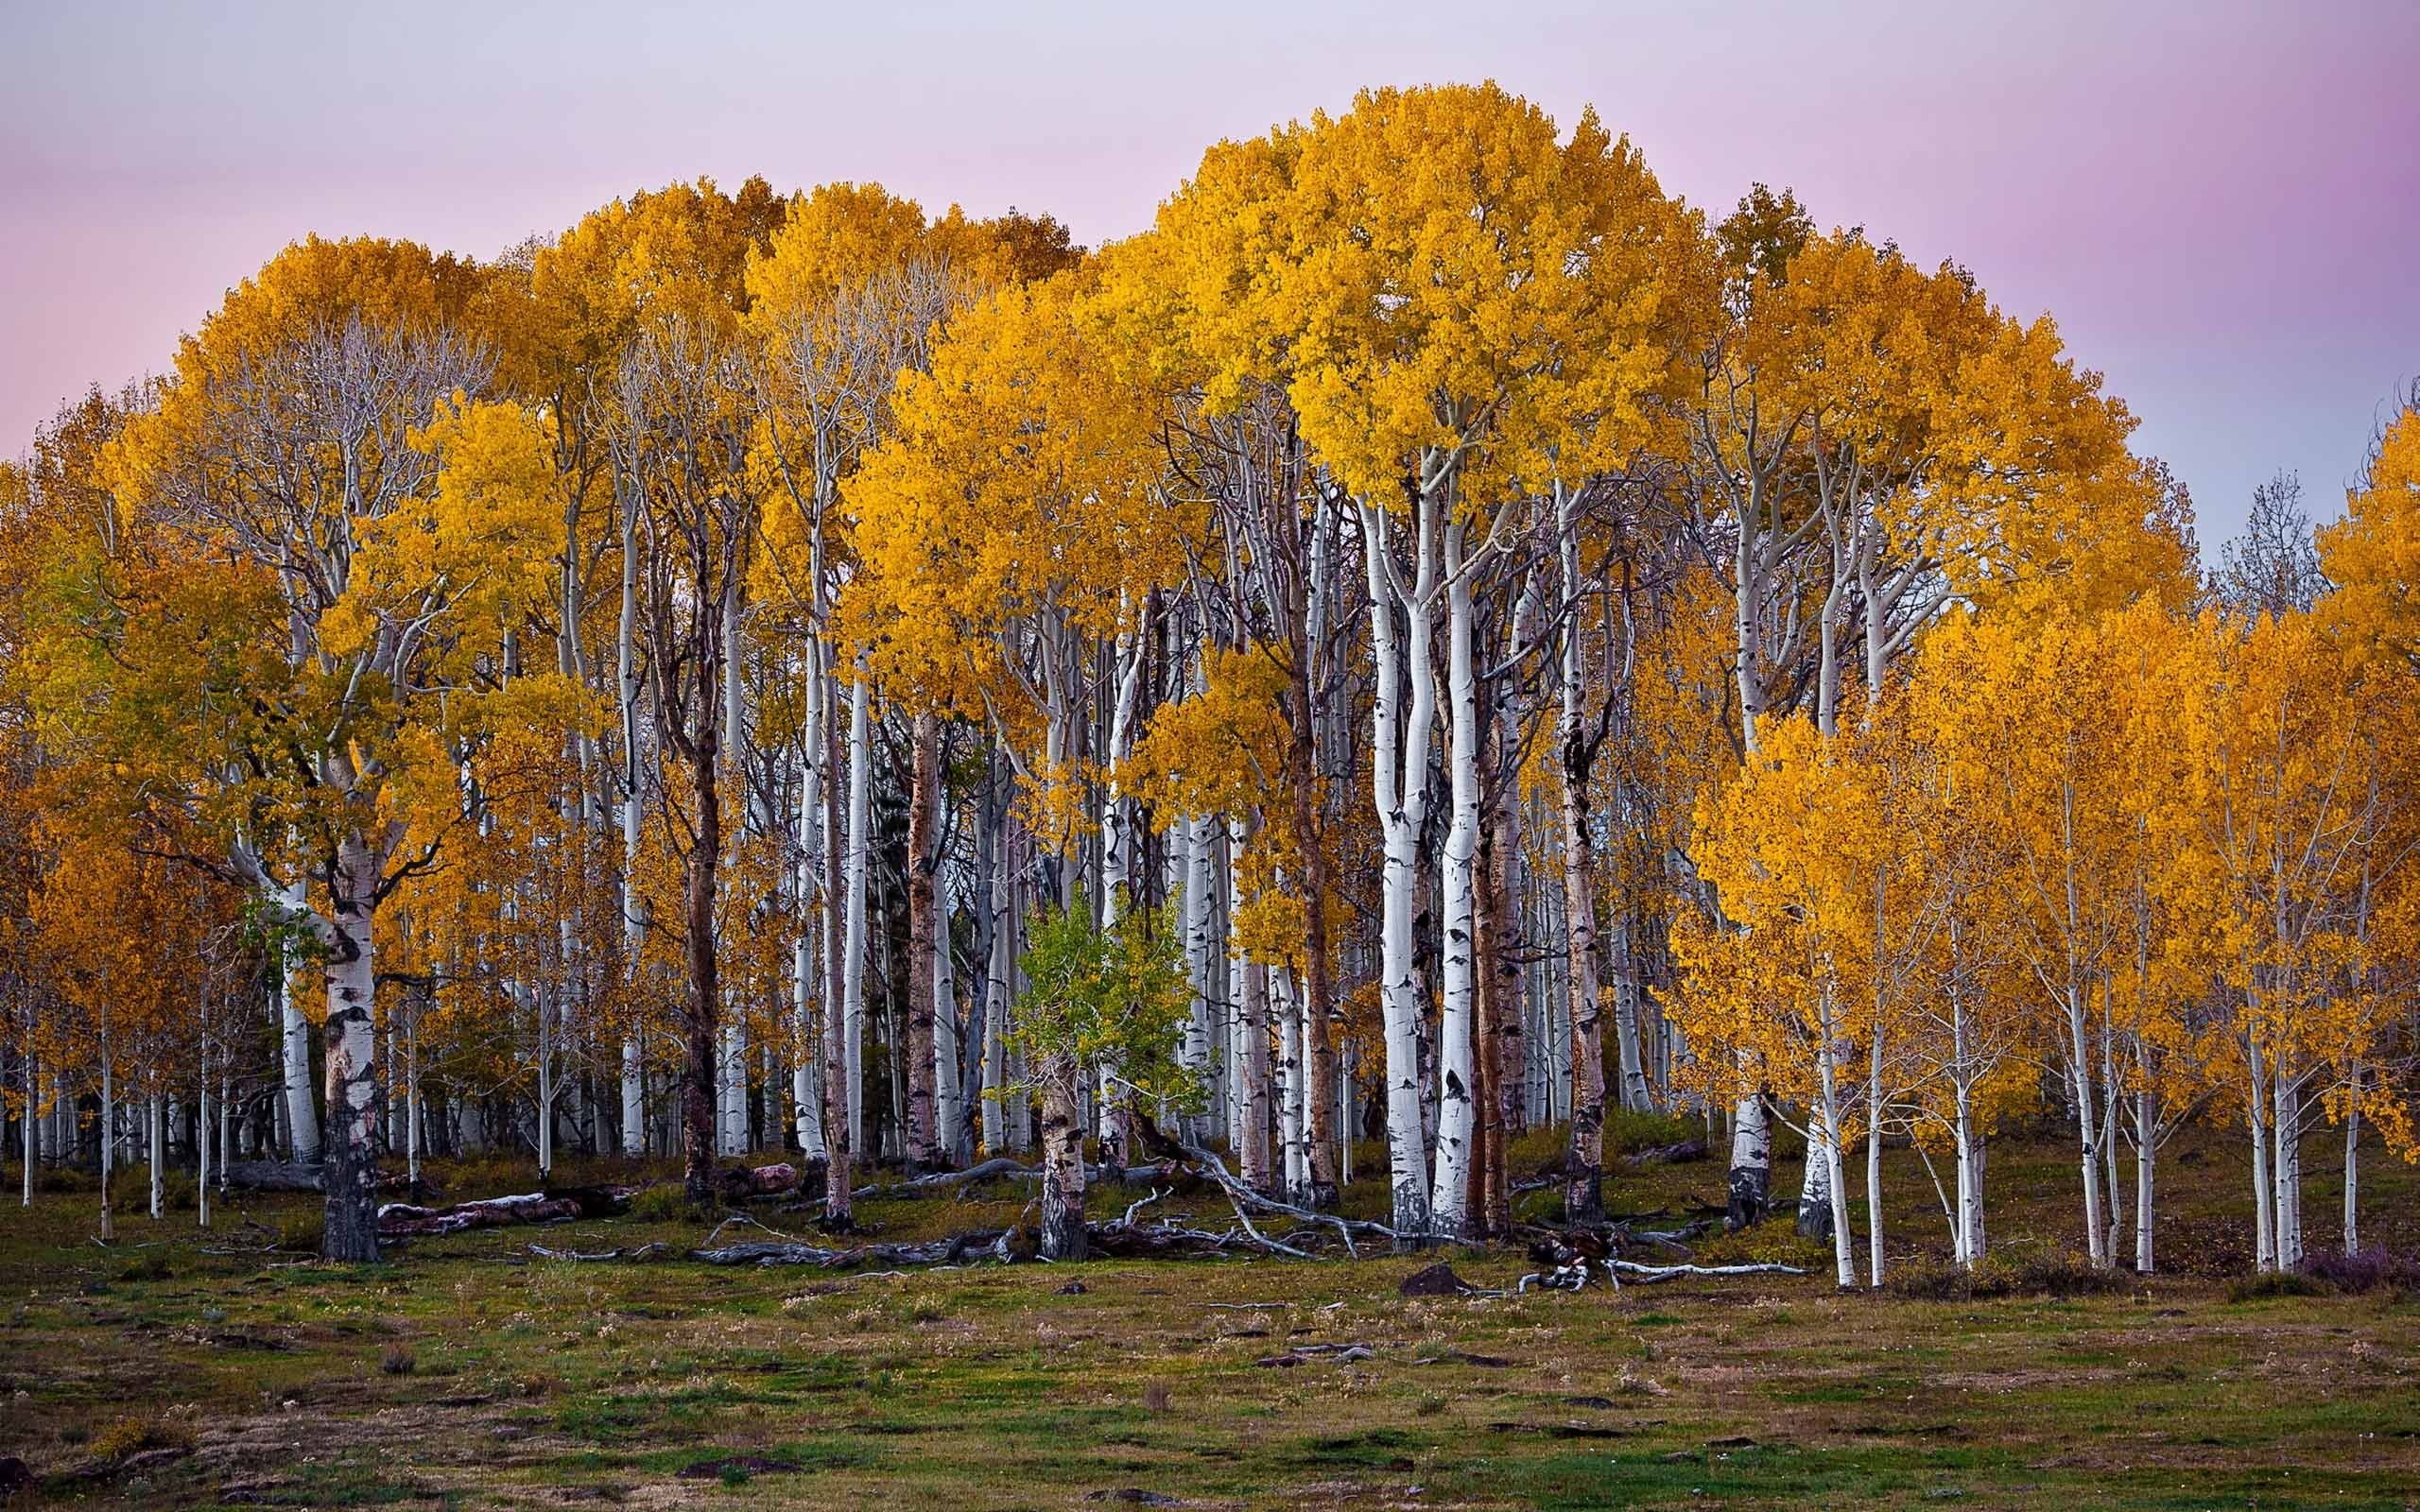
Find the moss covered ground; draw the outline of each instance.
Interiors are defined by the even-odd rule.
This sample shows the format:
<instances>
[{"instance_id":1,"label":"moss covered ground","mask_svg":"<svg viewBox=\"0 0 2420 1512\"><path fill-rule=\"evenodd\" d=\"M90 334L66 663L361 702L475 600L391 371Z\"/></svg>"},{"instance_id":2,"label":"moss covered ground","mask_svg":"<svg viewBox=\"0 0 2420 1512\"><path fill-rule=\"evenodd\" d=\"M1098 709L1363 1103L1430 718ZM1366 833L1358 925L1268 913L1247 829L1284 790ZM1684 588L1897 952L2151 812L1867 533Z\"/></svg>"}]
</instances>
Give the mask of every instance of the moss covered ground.
<instances>
[{"instance_id":1,"label":"moss covered ground","mask_svg":"<svg viewBox=\"0 0 2420 1512\"><path fill-rule=\"evenodd\" d=\"M189 1210L119 1219L113 1246L94 1242L94 1194L70 1179L0 1213L0 1453L24 1459L44 1502L176 1506L824 1506L943 1509L1108 1505L1446 1507L2060 1505L2152 1507L2412 1505L2420 1497L2420 1301L2407 1290L2250 1287L2237 1275L2249 1237L2236 1143L2218 1133L2180 1147L2163 1237L2179 1273L2054 1296L2075 1232L2073 1174L2055 1140L1995 1147L1995 1231L2010 1296L1937 1296L1939 1221L1920 1165L1894 1151L1886 1234L1916 1290L1840 1293L1824 1272L1494 1297L1405 1298L1397 1282L1437 1256L1024 1264L892 1275L546 1260L529 1250L693 1246L711 1224L658 1202L652 1215L420 1240L373 1267L326 1267L287 1247L309 1234L310 1198L242 1198L199 1232ZM1014 1221L1023 1194L1008 1187L865 1206L868 1226L893 1239ZM1608 1190L1616 1211L1687 1211L1720 1194L1716 1163L1625 1169ZM2372 1157L2369 1229L2411 1249L2420 1182ZM1813 1258L1783 1223L1707 1246L1704 1258ZM495 1164L438 1170L450 1196L531 1188L527 1170ZM1508 1288L1530 1264L1509 1249L1446 1254L1478 1285ZM2315 1240L2335 1211L2335 1174L2324 1159L2310 1172ZM1226 1226L1214 1194L1175 1194L1160 1208ZM808 1215L760 1210L764 1223L804 1235ZM1359 1181L1351 1205L1374 1210L1380 1184ZM1098 1194L1104 1214L1143 1193Z\"/></svg>"}]
</instances>

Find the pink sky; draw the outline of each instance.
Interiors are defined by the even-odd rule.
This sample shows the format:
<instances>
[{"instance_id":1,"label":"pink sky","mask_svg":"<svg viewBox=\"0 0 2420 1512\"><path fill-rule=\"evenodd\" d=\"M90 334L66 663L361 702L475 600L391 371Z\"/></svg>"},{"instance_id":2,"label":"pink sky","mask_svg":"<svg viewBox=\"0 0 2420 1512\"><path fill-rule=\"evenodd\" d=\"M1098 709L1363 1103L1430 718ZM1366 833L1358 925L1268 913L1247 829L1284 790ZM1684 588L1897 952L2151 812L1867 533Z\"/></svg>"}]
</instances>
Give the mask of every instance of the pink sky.
<instances>
[{"instance_id":1,"label":"pink sky","mask_svg":"<svg viewBox=\"0 0 2420 1512\"><path fill-rule=\"evenodd\" d=\"M835 179L877 180L929 203L1054 211L1090 243L1137 231L1211 141L1348 102L1358 84L1493 77L1569 121L1587 101L1640 145L1668 189L1720 211L1757 180L1794 186L1824 223L1861 224L1927 261L1954 255L2014 314L2054 313L2072 349L2142 416L2141 447L2169 458L2195 491L2205 542L2233 532L2255 483L2292 467L2322 511L2332 509L2388 397L2420 369L2420 2L2401 0L1958 6L1855 0L1790 5L1343 3L805 5L385 7L266 3L29 6L0 0L0 56L10 62L0 120L0 454L14 453L64 396L159 368L226 288L302 232L395 234L485 256L631 189L705 173L733 183L754 171L785 189Z\"/></svg>"}]
</instances>

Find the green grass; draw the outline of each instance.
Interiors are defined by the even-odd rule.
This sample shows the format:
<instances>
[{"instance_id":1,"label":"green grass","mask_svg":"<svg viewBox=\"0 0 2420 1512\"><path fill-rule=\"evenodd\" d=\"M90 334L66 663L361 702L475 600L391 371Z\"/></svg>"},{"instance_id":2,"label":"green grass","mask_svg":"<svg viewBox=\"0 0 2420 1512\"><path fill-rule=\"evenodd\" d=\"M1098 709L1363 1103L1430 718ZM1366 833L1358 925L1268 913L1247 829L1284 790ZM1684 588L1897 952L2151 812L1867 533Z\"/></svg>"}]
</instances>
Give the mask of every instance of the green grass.
<instances>
[{"instance_id":1,"label":"green grass","mask_svg":"<svg viewBox=\"0 0 2420 1512\"><path fill-rule=\"evenodd\" d=\"M2204 1256L2243 1214L2233 1143L2213 1135L2169 1177L2174 1258L2203 1271L2089 1296L1841 1294L1820 1274L1484 1298L1404 1299L1395 1285L1423 1261L1094 1263L1071 1297L1064 1267L1032 1265L889 1276L533 1260L527 1245L596 1251L659 1240L683 1252L708 1228L672 1205L618 1220L424 1240L375 1266L326 1267L261 1246L237 1206L274 1233L309 1218L307 1201L245 1199L202 1235L187 1213L121 1220L113 1250L92 1244L93 1198L71 1188L0 1216L0 1453L23 1456L57 1497L130 1504L465 1507L616 1504L1045 1507L1098 1505L1128 1488L1207 1504L1504 1507L2090 1504L2094 1506L2403 1505L2420 1478L2420 1304L2382 1292L2354 1297L2237 1286ZM1994 1242L2015 1255L2063 1255L2076 1244L2072 1177L2059 1146L2009 1143L1993 1152ZM864 1203L860 1218L890 1240L1011 1222L1028 1194L1010 1185L937 1200ZM1718 1167L1692 1163L1620 1171L1607 1184L1614 1211L1685 1211L1720 1194ZM1938 1228L1919 1169L1894 1156L1893 1266L1938 1259ZM2408 1246L2420 1188L2380 1160L2364 1174L2378 1236ZM94 1445L123 1451L130 1422L173 1424L193 1449L117 1471ZM1367 1344L1374 1359L1281 1368L1256 1363L1309 1343ZM1507 1250L1456 1252L1458 1272L1503 1287L1528 1266ZM527 1188L526 1170L439 1171L458 1195ZM1792 1253L1786 1222L1724 1243L1738 1253ZM1177 1195L1161 1210L1225 1227L1216 1198ZM1374 1212L1385 1195L1365 1155L1348 1206ZM766 1223L803 1234L809 1215L762 1211ZM2325 1172L2314 1172L2310 1211L2328 1212ZM396 1346L416 1362L407 1374L381 1367Z\"/></svg>"}]
</instances>

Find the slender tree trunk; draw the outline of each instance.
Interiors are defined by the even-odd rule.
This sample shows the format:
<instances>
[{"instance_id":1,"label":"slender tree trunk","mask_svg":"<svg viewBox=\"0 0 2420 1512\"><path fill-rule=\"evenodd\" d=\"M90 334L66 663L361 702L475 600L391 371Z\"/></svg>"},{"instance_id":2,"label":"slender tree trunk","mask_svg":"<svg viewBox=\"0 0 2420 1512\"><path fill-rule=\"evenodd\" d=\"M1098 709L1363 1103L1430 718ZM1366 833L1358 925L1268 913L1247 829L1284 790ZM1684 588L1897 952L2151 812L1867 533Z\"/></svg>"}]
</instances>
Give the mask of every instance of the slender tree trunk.
<instances>
[{"instance_id":1,"label":"slender tree trunk","mask_svg":"<svg viewBox=\"0 0 2420 1512\"><path fill-rule=\"evenodd\" d=\"M1306 1139L1306 1092L1304 1050L1305 1023L1294 993L1292 972L1284 967L1269 968L1270 1005L1278 1029L1279 1059L1278 1063L1280 1172L1283 1198L1299 1203L1305 1195L1309 1181Z\"/></svg>"},{"instance_id":2,"label":"slender tree trunk","mask_svg":"<svg viewBox=\"0 0 2420 1512\"><path fill-rule=\"evenodd\" d=\"M155 1091L147 1100L145 1110L146 1118L148 1216L155 1222L162 1217L164 1210L164 1168L166 1135L166 1120L164 1095Z\"/></svg>"},{"instance_id":3,"label":"slender tree trunk","mask_svg":"<svg viewBox=\"0 0 2420 1512\"><path fill-rule=\"evenodd\" d=\"M294 978L301 965L298 953L289 945L281 949L278 977L285 1094L290 1128L290 1151L296 1163L315 1166L321 1159L320 1120L313 1093L308 1020L296 995ZM302 918L306 904L303 884L287 884L279 899L287 920L298 921Z\"/></svg>"},{"instance_id":4,"label":"slender tree trunk","mask_svg":"<svg viewBox=\"0 0 2420 1512\"><path fill-rule=\"evenodd\" d=\"M711 733L691 764L695 831L686 861L683 924L689 980L684 1017L684 1057L681 1106L685 1194L693 1205L703 1210L719 1199L715 1164L718 1144L717 1094L718 1017L721 994L715 926L721 843L720 792Z\"/></svg>"},{"instance_id":5,"label":"slender tree trunk","mask_svg":"<svg viewBox=\"0 0 2420 1512\"><path fill-rule=\"evenodd\" d=\"M1744 1097L1735 1106L1729 1163L1726 1228L1736 1232L1762 1220L1768 1207L1771 1157L1770 1117L1762 1092Z\"/></svg>"},{"instance_id":6,"label":"slender tree trunk","mask_svg":"<svg viewBox=\"0 0 2420 1512\"><path fill-rule=\"evenodd\" d=\"M40 1058L31 1049L36 1024L29 1006L27 1018L27 1052L24 1059L25 1101L20 1125L24 1158L21 1191L21 1206L29 1209L33 1204L37 1168L40 1159L38 1127L41 1120L40 1077Z\"/></svg>"},{"instance_id":7,"label":"slender tree trunk","mask_svg":"<svg viewBox=\"0 0 2420 1512\"><path fill-rule=\"evenodd\" d=\"M2357 1063L2352 1070L2344 1120L2342 1218L2342 1252L2349 1257L2360 1250L2359 1217L2359 1149L2361 1121L2360 1102L2363 1069Z\"/></svg>"},{"instance_id":8,"label":"slender tree trunk","mask_svg":"<svg viewBox=\"0 0 2420 1512\"><path fill-rule=\"evenodd\" d=\"M1833 1028L1827 1020L1820 1031L1823 1037L1818 1053L1822 1158L1824 1163L1827 1202L1830 1210L1837 1284L1843 1289L1854 1286L1856 1280L1853 1238L1849 1222L1844 1176L1841 1166L1841 1135ZM1810 1165L1819 1158L1811 1126L1808 1158Z\"/></svg>"},{"instance_id":9,"label":"slender tree trunk","mask_svg":"<svg viewBox=\"0 0 2420 1512\"><path fill-rule=\"evenodd\" d=\"M940 723L936 715L922 712L911 720L912 768L909 782L906 866L908 923L905 1058L907 1154L910 1167L919 1171L936 1169L944 1163L935 1109L935 872L940 857L936 835L939 803Z\"/></svg>"},{"instance_id":10,"label":"slender tree trunk","mask_svg":"<svg viewBox=\"0 0 2420 1512\"><path fill-rule=\"evenodd\" d=\"M1962 1075L1955 1088L1954 1156L1956 1164L1957 1211L1953 1218L1953 1258L1961 1268L1972 1269L1978 1259L1975 1232L1981 1196L1975 1180L1972 1087Z\"/></svg>"},{"instance_id":11,"label":"slender tree trunk","mask_svg":"<svg viewBox=\"0 0 2420 1512\"><path fill-rule=\"evenodd\" d=\"M1585 772L1578 770L1577 690L1567 686L1564 696L1562 799L1567 1016L1571 1066L1571 1108L1564 1171L1564 1206L1566 1222L1594 1222L1602 1216L1603 1142L1606 1092L1596 954L1597 931L1592 877L1594 849L1589 825ZM1569 679L1573 658L1566 656L1565 676Z\"/></svg>"},{"instance_id":12,"label":"slender tree trunk","mask_svg":"<svg viewBox=\"0 0 2420 1512\"><path fill-rule=\"evenodd\" d=\"M1592 1223L1602 1216L1603 1142L1606 1092L1597 957L1598 931L1594 881L1595 845L1590 813L1591 747L1584 729L1585 666L1578 604L1582 583L1574 495L1557 482L1560 590L1567 616L1560 662L1557 737L1560 759L1567 1033L1571 1068L1571 1104L1564 1170L1565 1221ZM1624 1070L1636 1051L1634 1038L1624 1045Z\"/></svg>"},{"instance_id":13,"label":"slender tree trunk","mask_svg":"<svg viewBox=\"0 0 2420 1512\"><path fill-rule=\"evenodd\" d=\"M1245 958L1235 921L1243 905L1240 877L1249 836L1246 821L1233 818L1228 823L1229 854L1228 919L1233 950L1230 975L1236 990L1236 1036L1239 1049L1234 1072L1239 1088L1237 1126L1232 1139L1241 1178L1256 1192L1269 1193L1278 1189L1271 1150L1270 971L1262 962Z\"/></svg>"},{"instance_id":14,"label":"slender tree trunk","mask_svg":"<svg viewBox=\"0 0 2420 1512\"><path fill-rule=\"evenodd\" d=\"M1212 934L1214 872L1211 821L1201 816L1187 816L1171 836L1182 872L1183 949L1192 991L1190 1014L1185 1024L1180 1049L1184 1064L1201 1082L1206 1093L1213 1093L1213 1021L1216 1009L1212 985ZM1207 1143L1208 1116L1187 1115L1184 1120L1189 1142Z\"/></svg>"},{"instance_id":15,"label":"slender tree trunk","mask_svg":"<svg viewBox=\"0 0 2420 1512\"><path fill-rule=\"evenodd\" d=\"M101 1038L101 1079L98 1136L100 1186L99 1234L104 1243L114 1239L112 1190L117 1137L115 1092L111 1050L105 1026Z\"/></svg>"},{"instance_id":16,"label":"slender tree trunk","mask_svg":"<svg viewBox=\"0 0 2420 1512\"><path fill-rule=\"evenodd\" d=\"M1087 1256L1084 1218L1085 1180L1077 1081L1079 1070L1072 1057L1054 1052L1040 1068L1043 1108L1040 1250L1043 1256L1053 1261L1081 1261Z\"/></svg>"},{"instance_id":17,"label":"slender tree trunk","mask_svg":"<svg viewBox=\"0 0 2420 1512\"><path fill-rule=\"evenodd\" d=\"M639 678L636 658L639 565L634 507L626 490L620 511L622 573L620 610L616 637L616 679L623 735L620 813L623 863L620 892L626 988L634 986L641 973L647 913L635 884L641 858L642 824L640 768ZM644 1066L635 1003L627 1007L633 1021L623 1037L621 1051L621 1125L624 1154L634 1159L645 1153L647 1138Z\"/></svg>"},{"instance_id":18,"label":"slender tree trunk","mask_svg":"<svg viewBox=\"0 0 2420 1512\"><path fill-rule=\"evenodd\" d=\"M1415 967L1414 909L1418 882L1418 844L1426 815L1428 747L1433 725L1434 683L1429 660L1431 558L1426 521L1417 523L1422 570L1405 607L1409 627L1399 649L1393 614L1400 596L1393 586L1387 516L1380 507L1365 506L1362 512L1372 605L1374 695L1374 796L1384 841L1380 945L1381 1001L1392 1203L1392 1228L1406 1236L1426 1236L1432 1230L1429 1177L1420 1071L1422 1025L1426 1007ZM1408 681L1409 709L1402 707Z\"/></svg>"},{"instance_id":19,"label":"slender tree trunk","mask_svg":"<svg viewBox=\"0 0 2420 1512\"><path fill-rule=\"evenodd\" d=\"M406 1030L406 1133L407 1179L416 1191L421 1182L424 1143L424 1117L417 1050L418 1029L424 1002L414 1002Z\"/></svg>"},{"instance_id":20,"label":"slender tree trunk","mask_svg":"<svg viewBox=\"0 0 2420 1512\"><path fill-rule=\"evenodd\" d=\"M2301 1195L2301 1075L2289 1073L2281 1057L2273 1074L2275 1112L2271 1128L2275 1152L2272 1163L2273 1183L2275 1194L2277 1265L2281 1271L2298 1268L2305 1258Z\"/></svg>"},{"instance_id":21,"label":"slender tree trunk","mask_svg":"<svg viewBox=\"0 0 2420 1512\"><path fill-rule=\"evenodd\" d=\"M327 1261L375 1262L379 1253L375 1203L377 1109L375 1082L373 902L383 860L359 835L342 839L331 875L327 964L328 1012L325 1034L327 1136L322 1151L325 1203L321 1253Z\"/></svg>"},{"instance_id":22,"label":"slender tree trunk","mask_svg":"<svg viewBox=\"0 0 2420 1512\"><path fill-rule=\"evenodd\" d=\"M2101 1063L2101 1123L2100 1144L2104 1166L2104 1192L2107 1204L2106 1229L2113 1266L2118 1237L2126 1226L2120 1172L2120 1105L2123 1091L2116 1068L2114 1011L2109 1000L2115 985L2105 978L2103 984L2104 1005L2100 1035Z\"/></svg>"},{"instance_id":23,"label":"slender tree trunk","mask_svg":"<svg viewBox=\"0 0 2420 1512\"><path fill-rule=\"evenodd\" d=\"M2079 1129L2087 1250L2091 1263L2097 1268L2106 1268L2110 1263L2100 1183L2100 1164L2096 1134L2096 1104L2092 1081L2083 989L2071 977L2066 997L2071 1084Z\"/></svg>"},{"instance_id":24,"label":"slender tree trunk","mask_svg":"<svg viewBox=\"0 0 2420 1512\"><path fill-rule=\"evenodd\" d=\"M838 1081L845 1092L849 1149L863 1149L864 1133L862 1073L865 1006L864 977L867 944L867 905L870 848L872 761L868 687L861 673L852 683L850 695L848 818L842 1013L845 1057Z\"/></svg>"},{"instance_id":25,"label":"slender tree trunk","mask_svg":"<svg viewBox=\"0 0 2420 1512\"><path fill-rule=\"evenodd\" d=\"M2155 1160L2158 1139L2156 1105L2152 1091L2146 1086L2135 1091L2135 1123L2136 1138L2135 1245L2135 1271L2142 1276L2154 1273Z\"/></svg>"},{"instance_id":26,"label":"slender tree trunk","mask_svg":"<svg viewBox=\"0 0 2420 1512\"><path fill-rule=\"evenodd\" d=\"M1883 1030L1878 1022L1872 1031L1869 1070L1866 1154L1866 1199L1869 1216L1869 1278L1871 1286L1879 1289L1885 1281L1884 1226L1882 1204L1883 1085Z\"/></svg>"},{"instance_id":27,"label":"slender tree trunk","mask_svg":"<svg viewBox=\"0 0 2420 1512\"><path fill-rule=\"evenodd\" d=\"M1806 1150L1795 1219L1795 1228L1802 1237L1821 1241L1832 1240L1834 1209L1832 1182L1836 1164L1825 1122L1817 1118L1808 1120Z\"/></svg>"},{"instance_id":28,"label":"slender tree trunk","mask_svg":"<svg viewBox=\"0 0 2420 1512\"><path fill-rule=\"evenodd\" d=\"M2246 1041L2249 1090L2247 1116L2251 1138L2252 1176L2255 1197L2256 1268L2264 1273L2278 1269L2274 1200L2269 1163L2268 1098L2260 1048L2256 1037Z\"/></svg>"},{"instance_id":29,"label":"slender tree trunk","mask_svg":"<svg viewBox=\"0 0 2420 1512\"><path fill-rule=\"evenodd\" d=\"M1477 1236L1478 1224L1467 1204L1477 1126L1477 963L1475 873L1480 815L1478 695L1473 659L1474 613L1469 575L1461 570L1459 524L1446 527L1448 688L1449 692L1449 825L1438 871L1443 933L1438 1059L1435 1177L1431 1203L1432 1224L1439 1234Z\"/></svg>"},{"instance_id":30,"label":"slender tree trunk","mask_svg":"<svg viewBox=\"0 0 2420 1512\"><path fill-rule=\"evenodd\" d=\"M1005 807L993 802L987 786L985 833L998 837L993 842L988 881L984 994L985 1004L981 1075L983 1095L981 1110L982 1146L987 1157L1007 1149L1008 1127L1000 1091L1006 1081L1006 1028L1011 990L1011 956L1014 930L1012 912L1012 880Z\"/></svg>"},{"instance_id":31,"label":"slender tree trunk","mask_svg":"<svg viewBox=\"0 0 2420 1512\"><path fill-rule=\"evenodd\" d=\"M1317 770L1318 719L1309 664L1314 650L1306 646L1295 657L1295 714L1289 755L1290 811L1305 903L1305 951L1301 986L1300 1061L1304 1170L1295 1177L1298 1195L1315 1206L1331 1207L1339 1200L1336 1155L1334 1000L1325 902L1330 890L1329 865L1318 815L1320 785Z\"/></svg>"},{"instance_id":32,"label":"slender tree trunk","mask_svg":"<svg viewBox=\"0 0 2420 1512\"><path fill-rule=\"evenodd\" d=\"M200 1055L197 1087L198 1113L195 1129L197 1224L204 1229L211 1226L211 1183L214 1176L212 1153L216 1138L214 1085L212 1078L208 1044L206 1037Z\"/></svg>"},{"instance_id":33,"label":"slender tree trunk","mask_svg":"<svg viewBox=\"0 0 2420 1512\"><path fill-rule=\"evenodd\" d=\"M1516 697L1506 696L1490 724L1491 746L1487 764L1496 788L1485 806L1482 864L1478 875L1480 964L1483 970L1482 1077L1485 1092L1481 1114L1487 1129L1481 1170L1479 1213L1489 1236L1508 1235L1512 1228L1509 1141L1525 1125L1524 1080L1528 1057L1525 1018L1527 997L1521 962L1527 947L1520 925L1518 875L1522 850L1518 771L1513 767L1525 712Z\"/></svg>"}]
</instances>

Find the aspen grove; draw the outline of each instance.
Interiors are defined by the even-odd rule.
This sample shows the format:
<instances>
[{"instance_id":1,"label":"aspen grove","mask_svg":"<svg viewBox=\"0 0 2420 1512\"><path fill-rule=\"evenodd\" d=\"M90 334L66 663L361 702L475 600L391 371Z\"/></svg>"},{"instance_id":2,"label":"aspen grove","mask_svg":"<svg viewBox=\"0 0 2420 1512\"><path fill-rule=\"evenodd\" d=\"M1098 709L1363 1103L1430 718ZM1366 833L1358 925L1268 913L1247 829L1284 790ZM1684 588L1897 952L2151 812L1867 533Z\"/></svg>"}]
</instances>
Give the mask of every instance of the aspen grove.
<instances>
[{"instance_id":1,"label":"aspen grove","mask_svg":"<svg viewBox=\"0 0 2420 1512\"><path fill-rule=\"evenodd\" d=\"M1602 1217L1608 1124L1625 1111L1686 1115L1727 1158L1731 1224L1792 1213L1851 1286L1884 1283L1883 1149L1921 1153L1957 1263L1989 1253L1993 1139L2022 1122L2071 1143L2076 1243L2097 1267L2159 1268L2164 1145L2188 1125L2235 1130L2263 1270L2360 1243L2362 1144L2411 1160L2420 967L2420 393L2386 416L2341 519L2315 527L2288 479L2261 491L2250 533L2204 569L2187 496L2048 318L2014 318L1955 263L1929 268L1760 184L1725 214L1681 203L1593 112L1564 126L1495 86L1365 91L1349 110L1212 147L1143 233L1088 251L1048 215L937 213L873 185L678 184L627 198L489 262L372 238L300 240L226 295L156 376L68 405L0 475L0 1083L26 1204L44 1164L97 1165L106 1227L181 1165L213 1196L271 1164L325 1193L324 1257L378 1258L380 1185L437 1158L677 1158L700 1206L746 1153L786 1149L838 1230L874 1165L922 1177L1003 1157L1038 1161L1040 1253L1084 1256L1087 1181L1181 1150L1305 1216L1375 1182L1397 1245L1512 1233L1511 1142L1554 1129L1563 1217ZM2342 1222L2304 1211L2304 1147L2342 1140ZM1807 1145L1800 1191L1771 1177L1785 1133Z\"/></svg>"}]
</instances>

